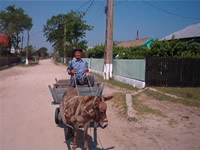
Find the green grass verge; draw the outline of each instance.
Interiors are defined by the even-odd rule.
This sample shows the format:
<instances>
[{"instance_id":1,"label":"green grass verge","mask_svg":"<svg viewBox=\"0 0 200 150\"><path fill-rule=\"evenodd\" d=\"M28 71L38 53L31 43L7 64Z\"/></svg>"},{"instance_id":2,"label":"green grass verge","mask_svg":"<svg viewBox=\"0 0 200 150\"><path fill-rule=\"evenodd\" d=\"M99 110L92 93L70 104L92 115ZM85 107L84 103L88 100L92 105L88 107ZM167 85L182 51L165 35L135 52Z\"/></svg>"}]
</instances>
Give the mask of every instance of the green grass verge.
<instances>
[{"instance_id":1,"label":"green grass verge","mask_svg":"<svg viewBox=\"0 0 200 150\"><path fill-rule=\"evenodd\" d=\"M114 93L114 98L112 100L114 108L115 107L119 108L121 110L120 113L121 115L125 115L126 117L128 108L126 102L126 98L125 94L121 93Z\"/></svg>"},{"instance_id":2,"label":"green grass verge","mask_svg":"<svg viewBox=\"0 0 200 150\"><path fill-rule=\"evenodd\" d=\"M132 96L132 100L133 106L132 106L138 113L139 114L152 114L157 116L168 117L162 113L164 112L159 111L161 110L151 108L148 106L142 103L139 99L140 94L136 96Z\"/></svg>"},{"instance_id":3,"label":"green grass verge","mask_svg":"<svg viewBox=\"0 0 200 150\"><path fill-rule=\"evenodd\" d=\"M124 83L121 82L113 79L108 80L104 80L103 78L104 77L96 73L93 73L89 72L92 74L97 77L100 82L108 83L109 84L113 86L116 86L121 88L125 88L125 89L137 91L139 89L135 87L134 87L131 85Z\"/></svg>"},{"instance_id":4,"label":"green grass verge","mask_svg":"<svg viewBox=\"0 0 200 150\"><path fill-rule=\"evenodd\" d=\"M180 103L186 106L189 106L200 107L200 101L195 99L191 99L177 98L173 98L164 94L163 94L149 90L145 90L144 92L149 96L153 97L158 100L163 101L169 101L175 103Z\"/></svg>"},{"instance_id":5,"label":"green grass verge","mask_svg":"<svg viewBox=\"0 0 200 150\"><path fill-rule=\"evenodd\" d=\"M194 88L186 87L180 88L182 87L154 87L154 88L159 90L160 91L171 94L176 95L176 96L181 97L185 99L192 99L199 100L200 102L200 88L198 87Z\"/></svg>"},{"instance_id":6,"label":"green grass verge","mask_svg":"<svg viewBox=\"0 0 200 150\"><path fill-rule=\"evenodd\" d=\"M64 62L60 62L54 61L54 64L57 65L62 65L67 66L69 65L62 63Z\"/></svg>"},{"instance_id":7,"label":"green grass verge","mask_svg":"<svg viewBox=\"0 0 200 150\"><path fill-rule=\"evenodd\" d=\"M19 66L26 67L34 66L39 64L39 61L29 61L29 64L27 65L23 63L24 64L19 64Z\"/></svg>"}]
</instances>

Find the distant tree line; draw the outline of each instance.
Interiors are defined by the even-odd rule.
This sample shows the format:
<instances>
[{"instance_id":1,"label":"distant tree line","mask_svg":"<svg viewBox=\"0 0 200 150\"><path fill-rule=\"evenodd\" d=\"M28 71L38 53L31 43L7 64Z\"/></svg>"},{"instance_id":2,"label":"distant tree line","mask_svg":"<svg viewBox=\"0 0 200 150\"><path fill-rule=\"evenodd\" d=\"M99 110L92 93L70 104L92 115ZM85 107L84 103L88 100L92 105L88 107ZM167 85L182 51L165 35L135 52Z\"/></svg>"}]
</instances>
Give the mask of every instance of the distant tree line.
<instances>
[{"instance_id":1,"label":"distant tree line","mask_svg":"<svg viewBox=\"0 0 200 150\"><path fill-rule=\"evenodd\" d=\"M31 29L33 25L32 22L32 18L25 14L23 9L21 8L15 8L15 5L11 5L6 8L6 10L1 10L0 13L0 33L8 36L9 44L8 48L9 48L10 51L12 46L15 50L19 50L20 47L19 44L22 40L22 36L21 35L26 31ZM2 45L1 47L1 51L3 49Z\"/></svg>"},{"instance_id":2,"label":"distant tree line","mask_svg":"<svg viewBox=\"0 0 200 150\"><path fill-rule=\"evenodd\" d=\"M16 8L15 5L10 5L12 6L8 6L5 10L1 10L0 13L0 34L6 35L9 38L4 40L8 40L8 45L6 48L0 41L0 56L14 56L18 55L22 56L26 56L26 51L23 51L26 50L28 50L29 57L33 56L44 57L48 56L48 49L44 47L39 48L38 50L34 49L32 45L28 45L30 46L24 48L24 50L20 47L20 42L22 42L22 35L23 35L25 31L31 30L31 29L33 26L32 22L32 18L25 14L23 9L21 8ZM11 48L15 48L15 52L20 51L20 53L11 54Z\"/></svg>"}]
</instances>

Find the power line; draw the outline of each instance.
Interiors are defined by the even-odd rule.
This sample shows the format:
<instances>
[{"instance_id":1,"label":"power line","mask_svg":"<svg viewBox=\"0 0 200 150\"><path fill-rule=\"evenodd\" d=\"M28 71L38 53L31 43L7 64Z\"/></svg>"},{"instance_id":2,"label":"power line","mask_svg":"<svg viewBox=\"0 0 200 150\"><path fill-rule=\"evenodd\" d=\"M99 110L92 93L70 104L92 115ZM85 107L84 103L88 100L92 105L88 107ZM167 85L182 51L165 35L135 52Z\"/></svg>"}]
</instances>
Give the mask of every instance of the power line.
<instances>
[{"instance_id":1,"label":"power line","mask_svg":"<svg viewBox=\"0 0 200 150\"><path fill-rule=\"evenodd\" d=\"M84 13L84 17L88 11L92 6L94 4L95 0L92 0L92 1L89 6Z\"/></svg>"},{"instance_id":2,"label":"power line","mask_svg":"<svg viewBox=\"0 0 200 150\"><path fill-rule=\"evenodd\" d=\"M39 30L39 31L32 33L31 32L31 36L35 35L43 31L44 30Z\"/></svg>"},{"instance_id":3,"label":"power line","mask_svg":"<svg viewBox=\"0 0 200 150\"><path fill-rule=\"evenodd\" d=\"M91 1L92 0L89 0L87 1L80 6L80 7L75 10L76 11L77 11L83 7Z\"/></svg>"},{"instance_id":4,"label":"power line","mask_svg":"<svg viewBox=\"0 0 200 150\"><path fill-rule=\"evenodd\" d=\"M104 2L103 1L101 5L99 5L98 9L96 9L96 11L92 17L91 18L88 22L92 23L91 22L94 22L94 20L95 20L100 17L100 15L104 14L104 11L103 11L104 9L103 8L105 7L103 6L104 5ZM103 7L102 7L103 6Z\"/></svg>"},{"instance_id":5,"label":"power line","mask_svg":"<svg viewBox=\"0 0 200 150\"><path fill-rule=\"evenodd\" d=\"M148 2L144 0L141 1L148 5L159 10L171 15L172 15L183 18L187 19L200 20L200 18L196 17L191 17L178 14L177 14L173 12L171 12L167 10L161 8Z\"/></svg>"},{"instance_id":6,"label":"power line","mask_svg":"<svg viewBox=\"0 0 200 150\"><path fill-rule=\"evenodd\" d=\"M116 4L114 4L114 7L122 4L128 2L128 0L123 0L125 1L122 1Z\"/></svg>"}]
</instances>

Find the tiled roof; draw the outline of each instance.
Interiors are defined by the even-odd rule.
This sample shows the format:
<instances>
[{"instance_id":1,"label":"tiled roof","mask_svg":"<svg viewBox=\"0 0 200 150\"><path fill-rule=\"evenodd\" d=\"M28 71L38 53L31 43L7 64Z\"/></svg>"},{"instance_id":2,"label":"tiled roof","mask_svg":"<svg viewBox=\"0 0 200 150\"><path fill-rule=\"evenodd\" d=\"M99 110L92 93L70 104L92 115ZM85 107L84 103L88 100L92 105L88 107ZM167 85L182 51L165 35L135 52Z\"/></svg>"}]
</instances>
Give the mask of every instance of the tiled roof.
<instances>
[{"instance_id":1,"label":"tiled roof","mask_svg":"<svg viewBox=\"0 0 200 150\"><path fill-rule=\"evenodd\" d=\"M191 38L200 37L200 23L196 23L198 24L194 24L187 27L183 29L173 33L159 40L171 40L173 36L175 36L174 39L182 39Z\"/></svg>"},{"instance_id":2,"label":"tiled roof","mask_svg":"<svg viewBox=\"0 0 200 150\"><path fill-rule=\"evenodd\" d=\"M148 38L139 39L135 40L132 40L121 42L118 44L117 45L117 46L122 47L129 47L140 46L151 38L152 37L148 37Z\"/></svg>"},{"instance_id":3,"label":"tiled roof","mask_svg":"<svg viewBox=\"0 0 200 150\"><path fill-rule=\"evenodd\" d=\"M0 43L5 47L7 47L9 43L8 38L8 36L3 34L0 34Z\"/></svg>"}]
</instances>

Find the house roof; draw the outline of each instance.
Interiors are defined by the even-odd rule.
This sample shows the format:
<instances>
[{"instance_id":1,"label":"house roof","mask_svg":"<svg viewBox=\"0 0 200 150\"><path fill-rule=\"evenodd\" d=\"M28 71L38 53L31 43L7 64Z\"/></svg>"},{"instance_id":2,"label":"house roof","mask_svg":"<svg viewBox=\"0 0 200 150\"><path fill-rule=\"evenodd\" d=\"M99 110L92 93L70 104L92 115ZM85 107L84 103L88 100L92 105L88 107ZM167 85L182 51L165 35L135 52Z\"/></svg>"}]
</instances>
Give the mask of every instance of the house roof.
<instances>
[{"instance_id":1,"label":"house roof","mask_svg":"<svg viewBox=\"0 0 200 150\"><path fill-rule=\"evenodd\" d=\"M3 46L6 47L8 46L9 41L8 40L8 36L3 34L0 34L0 44L1 42Z\"/></svg>"},{"instance_id":2,"label":"house roof","mask_svg":"<svg viewBox=\"0 0 200 150\"><path fill-rule=\"evenodd\" d=\"M171 40L173 36L175 36L174 39L182 39L193 38L200 37L200 23L196 23L198 24L194 24L187 27L183 29L173 33L159 40Z\"/></svg>"},{"instance_id":3,"label":"house roof","mask_svg":"<svg viewBox=\"0 0 200 150\"><path fill-rule=\"evenodd\" d=\"M132 40L121 42L118 44L117 45L117 46L122 47L131 47L140 46L144 43L150 39L152 38L150 37L141 39Z\"/></svg>"}]
</instances>

